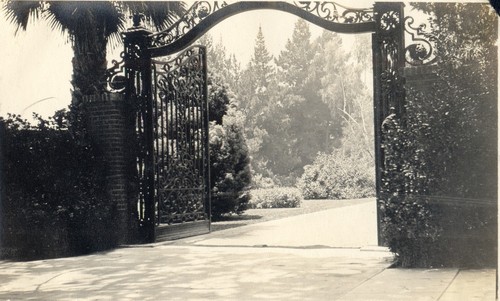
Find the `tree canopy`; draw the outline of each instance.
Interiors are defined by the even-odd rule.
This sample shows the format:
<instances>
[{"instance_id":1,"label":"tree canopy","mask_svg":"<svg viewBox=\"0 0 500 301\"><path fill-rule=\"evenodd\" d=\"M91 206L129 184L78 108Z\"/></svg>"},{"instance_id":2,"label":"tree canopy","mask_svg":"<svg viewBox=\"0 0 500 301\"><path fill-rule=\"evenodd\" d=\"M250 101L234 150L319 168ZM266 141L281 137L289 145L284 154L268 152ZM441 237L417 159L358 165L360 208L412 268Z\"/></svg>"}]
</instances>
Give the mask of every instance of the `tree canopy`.
<instances>
[{"instance_id":1,"label":"tree canopy","mask_svg":"<svg viewBox=\"0 0 500 301\"><path fill-rule=\"evenodd\" d=\"M366 72L370 55L365 46L351 52L343 51L341 36L326 31L313 41L307 21L300 19L296 22L292 35L277 58L273 58L266 46L266 41L262 29L258 30L253 54L250 62L243 70L235 89L242 110L245 114L245 132L252 160L254 179L261 179L264 186L271 182L277 185L293 185L302 174L306 165L312 164L319 153L331 153L334 149L350 144L350 152L362 151L369 157L373 155L372 110L370 93L363 76ZM354 39L358 46L368 42L364 36ZM221 56L218 61L223 61Z\"/></svg>"}]
</instances>

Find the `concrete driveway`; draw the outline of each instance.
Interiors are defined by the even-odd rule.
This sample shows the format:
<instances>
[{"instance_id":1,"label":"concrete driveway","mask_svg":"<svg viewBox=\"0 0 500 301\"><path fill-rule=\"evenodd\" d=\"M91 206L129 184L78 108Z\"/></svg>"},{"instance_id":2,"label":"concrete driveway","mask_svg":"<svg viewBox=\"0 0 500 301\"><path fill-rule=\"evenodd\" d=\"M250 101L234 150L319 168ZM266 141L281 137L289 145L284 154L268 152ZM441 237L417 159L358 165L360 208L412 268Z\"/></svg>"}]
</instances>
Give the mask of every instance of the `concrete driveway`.
<instances>
[{"instance_id":1,"label":"concrete driveway","mask_svg":"<svg viewBox=\"0 0 500 301\"><path fill-rule=\"evenodd\" d=\"M147 245L124 247L111 251L85 256L27 262L0 262L0 300L346 300L490 300L494 299L495 279L495 270L461 271L457 269L434 270L430 269L389 269L393 256L386 249L371 246L376 243L376 237L373 201L361 204L334 209L216 232L212 234L170 242Z\"/></svg>"},{"instance_id":2,"label":"concrete driveway","mask_svg":"<svg viewBox=\"0 0 500 301\"><path fill-rule=\"evenodd\" d=\"M225 230L208 235L200 236L191 239L183 240L194 245L217 246L259 246L282 247L303 247L358 248L377 245L376 200L371 198L362 203L306 214L260 223L254 224L239 228Z\"/></svg>"},{"instance_id":3,"label":"concrete driveway","mask_svg":"<svg viewBox=\"0 0 500 301\"><path fill-rule=\"evenodd\" d=\"M311 250L284 248L190 247L156 245L152 246L119 249L112 252L79 257L22 263L7 262L0 265L0 299L5 300L264 300L330 300L345 294L363 282L384 270L389 263L387 253L332 249L315 249Z\"/></svg>"}]
</instances>

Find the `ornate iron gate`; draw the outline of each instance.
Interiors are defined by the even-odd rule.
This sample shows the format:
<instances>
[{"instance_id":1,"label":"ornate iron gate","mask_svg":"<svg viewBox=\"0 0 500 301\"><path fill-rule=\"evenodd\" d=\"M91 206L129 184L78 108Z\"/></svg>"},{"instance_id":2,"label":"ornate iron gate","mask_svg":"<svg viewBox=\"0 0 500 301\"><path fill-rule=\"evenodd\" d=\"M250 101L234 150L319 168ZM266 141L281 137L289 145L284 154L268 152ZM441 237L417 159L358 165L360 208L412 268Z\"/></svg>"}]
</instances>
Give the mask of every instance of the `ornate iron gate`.
<instances>
[{"instance_id":1,"label":"ornate iron gate","mask_svg":"<svg viewBox=\"0 0 500 301\"><path fill-rule=\"evenodd\" d=\"M194 46L185 50L172 59L166 54L151 55L151 32L140 26L141 18L134 15L134 27L123 34L125 49L122 62L113 61L113 67L107 71L108 91L125 94L134 107L136 130L136 147L135 151L137 162L136 176L137 186L137 202L136 209L132 209L132 219L138 221L138 241L149 242L173 239L210 232L210 184L208 137L208 116L206 50L204 46Z\"/></svg>"},{"instance_id":2,"label":"ornate iron gate","mask_svg":"<svg viewBox=\"0 0 500 301\"><path fill-rule=\"evenodd\" d=\"M232 3L201 1L193 4L181 18L165 31L153 33L142 27L140 15L134 15L134 26L123 34L125 47L122 62L114 62L114 66L108 72L108 87L110 91L125 93L128 99L136 104L136 127L138 142L137 156L138 200L136 216L139 222L142 241L152 242L159 238L178 237L210 231L210 205L208 147L208 126L205 49L198 46L185 49L216 24L229 17L242 12L260 9L270 9L288 12L328 30L343 33L372 33L375 129L376 176L377 195L381 191L380 180L384 167L381 146L382 132L380 126L392 107L396 114L404 114L405 100L405 84L404 71L405 63L425 64L433 52L428 42L411 34L412 45L405 46L405 30L414 29L404 16L404 3L386 2L375 3L373 8L362 9L345 7L334 2L302 1L294 3L266 1L244 1ZM174 54L183 51L176 59L167 62L157 58ZM382 217L378 214L378 226ZM171 226L162 227L163 223Z\"/></svg>"},{"instance_id":3,"label":"ornate iron gate","mask_svg":"<svg viewBox=\"0 0 500 301\"><path fill-rule=\"evenodd\" d=\"M209 153L208 144L208 114L207 91L206 51L204 46L193 46L182 53L172 60L165 62L157 59L152 60L153 70L152 92L153 101L154 151L154 168L156 216L157 228L156 239L169 239L184 236L179 234L179 227L174 231L169 227L163 227L163 224L170 225L191 222L182 233L188 235L209 232L210 208Z\"/></svg>"}]
</instances>

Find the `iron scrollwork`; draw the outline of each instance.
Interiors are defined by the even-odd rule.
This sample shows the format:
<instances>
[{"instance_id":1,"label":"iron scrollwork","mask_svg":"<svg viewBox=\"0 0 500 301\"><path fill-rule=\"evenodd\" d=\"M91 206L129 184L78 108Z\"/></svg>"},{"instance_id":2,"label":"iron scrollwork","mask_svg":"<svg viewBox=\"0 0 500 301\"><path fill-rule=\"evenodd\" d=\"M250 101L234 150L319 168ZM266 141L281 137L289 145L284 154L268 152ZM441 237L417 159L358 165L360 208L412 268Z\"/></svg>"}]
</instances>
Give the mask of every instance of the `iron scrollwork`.
<instances>
[{"instance_id":1,"label":"iron scrollwork","mask_svg":"<svg viewBox=\"0 0 500 301\"><path fill-rule=\"evenodd\" d=\"M127 79L136 76L131 73L140 73L144 68L144 63L148 61L143 60L144 55L143 54L146 47L144 41L140 39L140 34L147 35L148 31L145 31L142 27L138 26L130 29L121 36L124 42L125 50L120 53L120 60L112 60L112 66L106 70L105 77L107 92L124 93L127 88Z\"/></svg>"},{"instance_id":2,"label":"iron scrollwork","mask_svg":"<svg viewBox=\"0 0 500 301\"><path fill-rule=\"evenodd\" d=\"M365 9L349 8L341 5L334 2L312 1L300 1L295 3L296 6L304 10L328 21L339 23L352 24L356 23L373 22L373 10L369 9Z\"/></svg>"},{"instance_id":3,"label":"iron scrollwork","mask_svg":"<svg viewBox=\"0 0 500 301\"><path fill-rule=\"evenodd\" d=\"M108 68L105 75L106 85L106 90L109 92L113 92L118 93L125 92L126 86L125 59L125 52L120 53L121 60L112 60L112 67Z\"/></svg>"},{"instance_id":4,"label":"iron scrollwork","mask_svg":"<svg viewBox=\"0 0 500 301\"><path fill-rule=\"evenodd\" d=\"M383 187L381 180L386 170L384 155L384 151L382 147L382 143L386 137L383 131L383 124L387 117L395 114L399 117L405 116L405 104L404 49L405 45L404 24L404 4L393 2L376 2L374 6L375 14L376 30L372 40L373 57L374 59L373 67L374 77L374 96L375 112L374 116L375 138L375 153L377 199L378 203L382 199ZM384 212L380 204L377 208L377 218L379 221L384 219ZM382 231L380 222L378 225L379 233L378 240L380 244L384 244L383 236L381 236Z\"/></svg>"},{"instance_id":5,"label":"iron scrollwork","mask_svg":"<svg viewBox=\"0 0 500 301\"><path fill-rule=\"evenodd\" d=\"M401 5L395 4L390 5L386 4L379 4L376 17L378 25L376 44L375 43L374 48L380 59L377 63L378 76L380 91L380 100L382 112L380 118L381 120L387 116L388 110L391 106L397 108L398 113L402 112L404 105L404 80L402 74L402 69L404 65L403 51L404 47L403 22L403 17L404 11Z\"/></svg>"},{"instance_id":6,"label":"iron scrollwork","mask_svg":"<svg viewBox=\"0 0 500 301\"><path fill-rule=\"evenodd\" d=\"M436 61L437 57L435 54L433 44L435 41L435 37L431 34L425 31L426 25L422 24L417 27L413 26L414 21L413 17L406 17L404 20L404 28L406 33L408 33L411 38L411 44L405 47L405 59L408 64L415 66L432 64Z\"/></svg>"},{"instance_id":7,"label":"iron scrollwork","mask_svg":"<svg viewBox=\"0 0 500 301\"><path fill-rule=\"evenodd\" d=\"M177 40L183 36L208 16L221 8L227 6L227 3L224 1L220 3L217 1L213 2L207 1L200 1L194 3L188 10L183 17L166 30L152 35L151 38L151 43L150 47L159 47L167 45Z\"/></svg>"},{"instance_id":8,"label":"iron scrollwork","mask_svg":"<svg viewBox=\"0 0 500 301\"><path fill-rule=\"evenodd\" d=\"M208 139L208 125L206 99L205 48L201 46L193 46L171 61L165 62L153 59L154 85L154 92L155 162L156 184L159 222L169 224L208 219L205 205L206 199L208 163L208 149L206 143Z\"/></svg>"},{"instance_id":9,"label":"iron scrollwork","mask_svg":"<svg viewBox=\"0 0 500 301\"><path fill-rule=\"evenodd\" d=\"M400 17L399 12L395 11L386 11L388 12L384 12L380 18L380 28L384 31L389 32L395 30L399 24Z\"/></svg>"}]
</instances>

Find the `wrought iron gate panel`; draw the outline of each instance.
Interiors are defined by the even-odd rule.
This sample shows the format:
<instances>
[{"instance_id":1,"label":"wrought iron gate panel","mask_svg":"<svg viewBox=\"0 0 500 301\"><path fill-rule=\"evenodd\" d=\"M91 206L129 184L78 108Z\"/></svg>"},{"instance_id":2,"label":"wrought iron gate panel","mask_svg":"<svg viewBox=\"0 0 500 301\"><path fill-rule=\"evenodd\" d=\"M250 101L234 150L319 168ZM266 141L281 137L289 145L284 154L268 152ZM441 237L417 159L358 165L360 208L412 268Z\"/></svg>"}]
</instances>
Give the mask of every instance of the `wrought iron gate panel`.
<instances>
[{"instance_id":1,"label":"wrought iron gate panel","mask_svg":"<svg viewBox=\"0 0 500 301\"><path fill-rule=\"evenodd\" d=\"M206 50L204 46L193 46L182 53L174 59L166 62L158 59L152 60L153 79L152 83L154 142L154 165L156 217L157 224L164 223L169 224L203 220L209 220L210 197L209 188L208 115L206 68Z\"/></svg>"},{"instance_id":2,"label":"wrought iron gate panel","mask_svg":"<svg viewBox=\"0 0 500 301\"><path fill-rule=\"evenodd\" d=\"M405 110L405 92L404 87L405 81L404 77L405 55L404 9L404 3L377 2L374 6L375 19L376 25L375 31L372 36L372 45L374 84L374 120L375 142L376 187L377 201L381 199L381 181L383 170L385 169L384 164L383 152L381 147L383 137L382 128L382 124L386 117L391 113L404 114ZM384 244L381 234L381 227L382 213L377 203L377 219L378 245Z\"/></svg>"}]
</instances>

